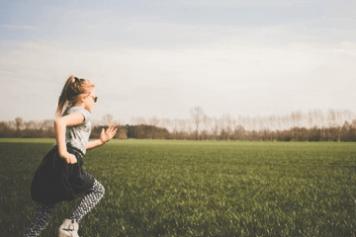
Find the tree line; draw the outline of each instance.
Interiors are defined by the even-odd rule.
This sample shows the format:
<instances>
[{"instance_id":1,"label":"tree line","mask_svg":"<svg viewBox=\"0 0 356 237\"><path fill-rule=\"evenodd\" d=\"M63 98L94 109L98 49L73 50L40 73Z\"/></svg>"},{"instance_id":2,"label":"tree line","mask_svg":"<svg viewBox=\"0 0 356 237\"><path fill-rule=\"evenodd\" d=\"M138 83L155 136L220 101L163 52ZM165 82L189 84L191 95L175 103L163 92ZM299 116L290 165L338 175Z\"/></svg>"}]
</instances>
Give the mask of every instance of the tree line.
<instances>
[{"instance_id":1,"label":"tree line","mask_svg":"<svg viewBox=\"0 0 356 237\"><path fill-rule=\"evenodd\" d=\"M356 119L350 119L341 123L336 118L353 118L348 111L346 114L331 112L334 114L325 117L332 120L324 122L330 126L302 126L303 114L292 114L289 122L291 126L287 128L281 129L272 128L267 126L256 129L248 129L244 120L237 120L227 116L222 117L222 119L216 119L206 116L200 107L194 107L191 111L191 120L173 120L153 118L146 120L142 118L137 119L135 124L127 124L123 125L113 120L112 115L104 115L102 124L115 123L119 125L119 129L115 137L119 139L135 138L144 139L176 139L199 140L235 140L258 141L356 141ZM26 121L20 117L10 121L0 121L0 137L21 137L25 138L38 137L47 137L54 138L54 133L53 120L30 121ZM102 128L107 127L96 122L92 129L91 138L99 137ZM318 114L319 118L324 118L324 115ZM282 121L287 121L284 117ZM259 121L265 124L263 120ZM272 121L269 117L268 120Z\"/></svg>"}]
</instances>

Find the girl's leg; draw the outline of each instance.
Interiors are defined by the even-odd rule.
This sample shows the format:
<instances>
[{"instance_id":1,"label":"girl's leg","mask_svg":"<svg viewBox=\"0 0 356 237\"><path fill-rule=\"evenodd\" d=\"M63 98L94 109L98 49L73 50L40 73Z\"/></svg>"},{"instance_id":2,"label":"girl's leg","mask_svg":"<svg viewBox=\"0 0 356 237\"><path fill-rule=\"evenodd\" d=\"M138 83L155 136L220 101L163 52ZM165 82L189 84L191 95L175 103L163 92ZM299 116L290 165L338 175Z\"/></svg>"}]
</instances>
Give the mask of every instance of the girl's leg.
<instances>
[{"instance_id":1,"label":"girl's leg","mask_svg":"<svg viewBox=\"0 0 356 237\"><path fill-rule=\"evenodd\" d=\"M104 187L99 181L95 179L94 182L93 186L91 189L91 191L84 196L79 205L72 214L70 218L71 220L75 220L79 223L84 216L93 209L104 195L105 191Z\"/></svg>"},{"instance_id":2,"label":"girl's leg","mask_svg":"<svg viewBox=\"0 0 356 237\"><path fill-rule=\"evenodd\" d=\"M38 204L34 219L33 220L25 230L24 236L27 237L32 237L39 236L42 231L43 230L47 227L49 220L53 212L55 204Z\"/></svg>"}]
</instances>

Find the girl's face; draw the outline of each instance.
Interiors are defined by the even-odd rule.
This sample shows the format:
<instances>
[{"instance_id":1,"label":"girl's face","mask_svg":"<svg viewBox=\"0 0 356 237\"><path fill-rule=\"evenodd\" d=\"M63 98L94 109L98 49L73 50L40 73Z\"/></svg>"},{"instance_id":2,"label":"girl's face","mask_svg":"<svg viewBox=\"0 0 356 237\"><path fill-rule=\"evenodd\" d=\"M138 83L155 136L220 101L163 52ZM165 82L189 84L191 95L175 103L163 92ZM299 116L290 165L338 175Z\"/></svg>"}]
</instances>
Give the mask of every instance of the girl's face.
<instances>
[{"instance_id":1,"label":"girl's face","mask_svg":"<svg viewBox=\"0 0 356 237\"><path fill-rule=\"evenodd\" d=\"M90 110L88 111L92 111L95 105L97 98L95 91L95 87L94 87L92 88L91 88L89 93L85 95L83 101L85 109Z\"/></svg>"}]
</instances>

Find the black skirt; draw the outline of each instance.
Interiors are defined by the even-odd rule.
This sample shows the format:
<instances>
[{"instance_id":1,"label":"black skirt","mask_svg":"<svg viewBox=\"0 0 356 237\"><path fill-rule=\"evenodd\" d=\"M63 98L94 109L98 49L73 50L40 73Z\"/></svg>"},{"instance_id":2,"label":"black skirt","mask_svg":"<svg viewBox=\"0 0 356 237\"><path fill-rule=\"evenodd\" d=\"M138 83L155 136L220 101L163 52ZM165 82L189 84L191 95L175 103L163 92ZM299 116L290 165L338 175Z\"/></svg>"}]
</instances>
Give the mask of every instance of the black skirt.
<instances>
[{"instance_id":1,"label":"black skirt","mask_svg":"<svg viewBox=\"0 0 356 237\"><path fill-rule=\"evenodd\" d=\"M31 199L37 202L47 204L53 204L62 201L72 200L78 196L89 192L94 183L94 177L83 169L83 164L85 156L82 151L68 143L66 144L68 152L75 155L77 159L77 163L73 164L68 164L64 159L59 156L58 149L58 145L55 145L43 158L34 175L31 185Z\"/></svg>"}]
</instances>

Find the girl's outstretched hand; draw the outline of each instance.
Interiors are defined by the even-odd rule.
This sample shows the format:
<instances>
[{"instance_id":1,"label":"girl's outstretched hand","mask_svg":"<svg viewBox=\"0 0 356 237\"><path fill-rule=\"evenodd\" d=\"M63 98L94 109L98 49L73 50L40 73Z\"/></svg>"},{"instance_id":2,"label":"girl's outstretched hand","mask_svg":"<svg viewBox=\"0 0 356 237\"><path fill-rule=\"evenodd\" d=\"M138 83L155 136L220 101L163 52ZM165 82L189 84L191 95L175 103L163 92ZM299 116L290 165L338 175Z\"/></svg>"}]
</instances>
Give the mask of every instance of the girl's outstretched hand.
<instances>
[{"instance_id":1,"label":"girl's outstretched hand","mask_svg":"<svg viewBox=\"0 0 356 237\"><path fill-rule=\"evenodd\" d=\"M100 136L100 140L104 143L105 143L114 137L118 129L118 126L110 125L105 131L104 128L102 128Z\"/></svg>"}]
</instances>

